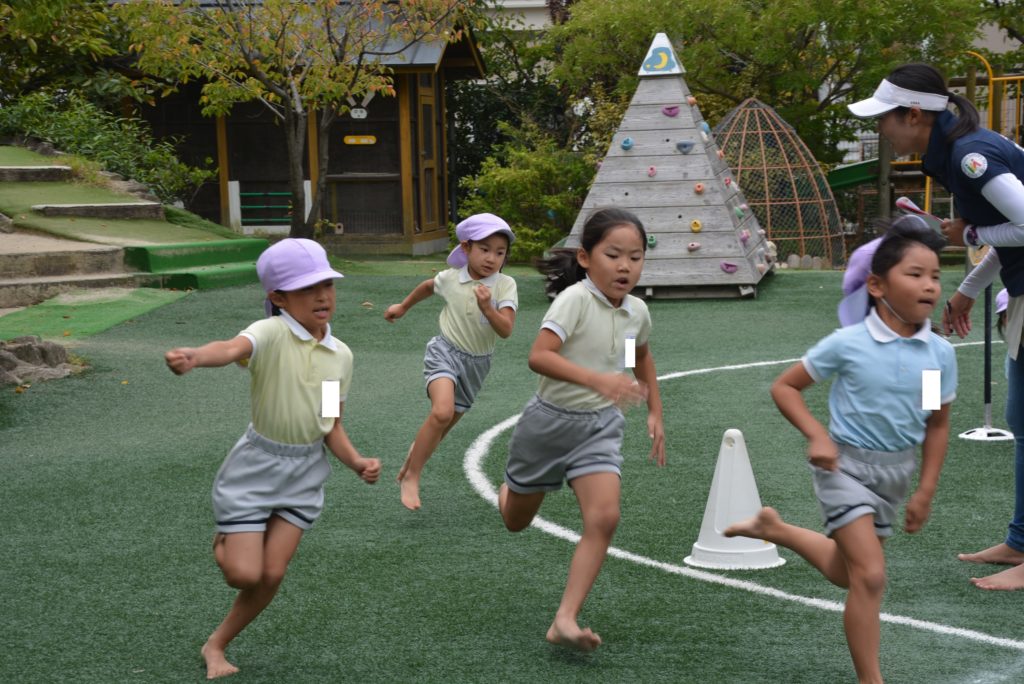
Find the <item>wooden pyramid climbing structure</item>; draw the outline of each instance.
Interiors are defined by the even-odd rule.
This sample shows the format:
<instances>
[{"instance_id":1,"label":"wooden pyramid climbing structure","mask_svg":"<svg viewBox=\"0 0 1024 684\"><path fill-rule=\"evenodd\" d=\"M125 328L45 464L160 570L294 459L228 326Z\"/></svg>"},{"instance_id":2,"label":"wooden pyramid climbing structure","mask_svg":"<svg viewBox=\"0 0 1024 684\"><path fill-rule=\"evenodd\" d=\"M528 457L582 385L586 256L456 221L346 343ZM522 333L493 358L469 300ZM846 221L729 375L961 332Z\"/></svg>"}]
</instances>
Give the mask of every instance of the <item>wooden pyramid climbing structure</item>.
<instances>
[{"instance_id":1,"label":"wooden pyramid climbing structure","mask_svg":"<svg viewBox=\"0 0 1024 684\"><path fill-rule=\"evenodd\" d=\"M648 235L646 263L635 294L659 298L710 297L735 297L755 295L758 282L775 266L769 245L713 138L711 130L685 83L683 70L665 34L656 35L639 72L640 83L618 129L565 245L577 248L584 221L597 208L613 206L633 211L643 222Z\"/></svg>"}]
</instances>

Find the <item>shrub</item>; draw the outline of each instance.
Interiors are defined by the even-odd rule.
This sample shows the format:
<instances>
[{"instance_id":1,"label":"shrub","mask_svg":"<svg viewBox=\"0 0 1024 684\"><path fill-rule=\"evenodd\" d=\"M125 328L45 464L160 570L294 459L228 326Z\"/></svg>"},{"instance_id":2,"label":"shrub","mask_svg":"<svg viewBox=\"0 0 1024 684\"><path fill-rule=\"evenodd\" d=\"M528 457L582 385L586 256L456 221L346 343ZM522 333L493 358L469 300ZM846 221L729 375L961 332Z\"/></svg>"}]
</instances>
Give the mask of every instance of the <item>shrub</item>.
<instances>
[{"instance_id":1,"label":"shrub","mask_svg":"<svg viewBox=\"0 0 1024 684\"><path fill-rule=\"evenodd\" d=\"M7 106L0 108L0 134L38 138L51 143L63 151L78 155L101 164L105 169L144 184L165 203L180 200L187 203L201 184L214 177L214 170L191 167L178 159L175 150L175 140L154 140L145 122L136 119L113 116L76 93L56 93L38 92L26 96Z\"/></svg>"},{"instance_id":2,"label":"shrub","mask_svg":"<svg viewBox=\"0 0 1024 684\"><path fill-rule=\"evenodd\" d=\"M494 213L506 220L517 235L510 252L510 261L527 261L541 254L570 231L585 198L595 171L594 166L577 153L559 146L553 138L530 124L516 130L499 121L499 127L509 140L496 146L492 154L485 159L478 174L460 181L467 195L460 207L460 216L484 212Z\"/></svg>"}]
</instances>

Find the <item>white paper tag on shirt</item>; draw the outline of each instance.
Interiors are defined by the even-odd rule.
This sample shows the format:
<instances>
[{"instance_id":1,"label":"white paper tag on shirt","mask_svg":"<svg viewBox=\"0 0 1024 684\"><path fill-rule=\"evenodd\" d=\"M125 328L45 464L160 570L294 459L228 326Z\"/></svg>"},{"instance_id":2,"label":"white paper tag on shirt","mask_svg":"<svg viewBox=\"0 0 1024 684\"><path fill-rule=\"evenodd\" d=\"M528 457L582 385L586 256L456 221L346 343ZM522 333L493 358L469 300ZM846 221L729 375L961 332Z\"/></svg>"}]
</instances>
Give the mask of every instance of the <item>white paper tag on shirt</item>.
<instances>
[{"instance_id":1,"label":"white paper tag on shirt","mask_svg":"<svg viewBox=\"0 0 1024 684\"><path fill-rule=\"evenodd\" d=\"M625 337L624 358L624 366L627 368L634 368L636 364L636 341L634 337Z\"/></svg>"},{"instance_id":2,"label":"white paper tag on shirt","mask_svg":"<svg viewBox=\"0 0 1024 684\"><path fill-rule=\"evenodd\" d=\"M941 370L927 369L922 371L922 409L928 411L940 410L941 406Z\"/></svg>"},{"instance_id":3,"label":"white paper tag on shirt","mask_svg":"<svg viewBox=\"0 0 1024 684\"><path fill-rule=\"evenodd\" d=\"M340 418L340 381L322 381L322 418Z\"/></svg>"}]
</instances>

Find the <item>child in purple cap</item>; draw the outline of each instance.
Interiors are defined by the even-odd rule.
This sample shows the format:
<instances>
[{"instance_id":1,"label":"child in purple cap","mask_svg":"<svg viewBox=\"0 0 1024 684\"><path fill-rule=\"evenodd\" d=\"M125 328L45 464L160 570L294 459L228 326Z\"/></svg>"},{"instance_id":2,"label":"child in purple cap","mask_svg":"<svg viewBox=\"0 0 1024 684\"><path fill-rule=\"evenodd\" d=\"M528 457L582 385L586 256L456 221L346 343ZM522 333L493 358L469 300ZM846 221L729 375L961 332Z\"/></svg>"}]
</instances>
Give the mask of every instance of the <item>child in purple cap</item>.
<instances>
[{"instance_id":1,"label":"child in purple cap","mask_svg":"<svg viewBox=\"0 0 1024 684\"><path fill-rule=\"evenodd\" d=\"M400 303L389 306L384 313L385 320L393 322L405 315L414 305L436 293L446 301L439 318L441 333L427 343L424 362L426 390L431 403L430 413L417 433L398 476L402 504L411 510L421 508L419 486L422 469L440 442L471 406L488 373L497 337L507 338L511 335L518 305L517 287L514 279L500 272L505 262L514 235L506 222L493 214L483 213L468 217L455 228L459 243L446 260L450 268L421 283Z\"/></svg>"},{"instance_id":2,"label":"child in purple cap","mask_svg":"<svg viewBox=\"0 0 1024 684\"><path fill-rule=\"evenodd\" d=\"M807 455L826 533L787 524L773 508L764 507L757 516L728 527L723 534L761 539L790 548L803 557L833 584L848 590L843 621L848 645L859 682L882 682L880 666L880 607L886 583L883 539L893 534L897 511L909 491L920 445L921 467L918 485L906 504L904 530L916 533L927 521L948 444L950 404L956 395L957 371L955 353L948 341L931 331L930 317L941 298L939 252L946 241L915 215L897 220L879 241L869 262L850 272L852 289L864 288L870 308L853 311L861 320L835 331L812 347L800 362L787 369L775 381L770 391L781 413L808 439ZM827 430L809 411L802 393L813 385L833 378L829 396L829 425Z\"/></svg>"},{"instance_id":3,"label":"child in purple cap","mask_svg":"<svg viewBox=\"0 0 1024 684\"><path fill-rule=\"evenodd\" d=\"M369 484L378 480L381 465L377 459L362 457L349 440L340 418L352 377L352 353L344 343L331 335L330 321L335 309L334 279L344 277L330 267L323 247L307 239L285 239L267 249L258 259L257 271L267 298L265 305L269 317L254 323L232 339L212 342L197 348L174 348L165 354L166 363L175 374L182 375L197 367L222 367L238 361L250 371L252 421L220 467L213 486L213 505L217 530L213 545L214 556L228 584L240 590L229 612L201 649L209 679L233 674L239 669L226 659L225 648L273 599L302 537L321 513L324 496L323 485L330 471L324 446Z\"/></svg>"}]
</instances>

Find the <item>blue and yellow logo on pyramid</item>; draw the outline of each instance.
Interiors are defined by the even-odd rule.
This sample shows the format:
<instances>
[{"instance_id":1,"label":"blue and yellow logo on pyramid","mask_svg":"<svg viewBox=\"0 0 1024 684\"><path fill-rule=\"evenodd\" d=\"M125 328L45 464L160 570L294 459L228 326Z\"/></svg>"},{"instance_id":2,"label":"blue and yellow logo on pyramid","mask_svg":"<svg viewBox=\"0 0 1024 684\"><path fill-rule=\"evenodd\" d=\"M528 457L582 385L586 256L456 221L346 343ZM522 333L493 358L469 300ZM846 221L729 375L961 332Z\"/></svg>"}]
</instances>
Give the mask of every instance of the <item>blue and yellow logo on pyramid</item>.
<instances>
[{"instance_id":1,"label":"blue and yellow logo on pyramid","mask_svg":"<svg viewBox=\"0 0 1024 684\"><path fill-rule=\"evenodd\" d=\"M660 33L655 36L643 61L639 72L639 76L653 76L681 74L685 72L675 55L666 34Z\"/></svg>"}]
</instances>

